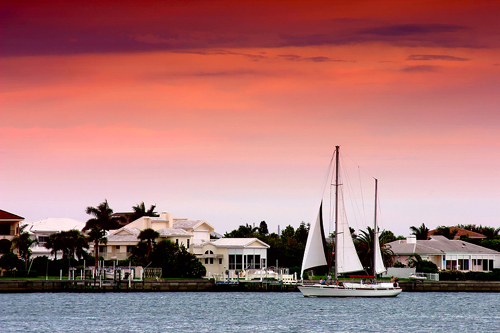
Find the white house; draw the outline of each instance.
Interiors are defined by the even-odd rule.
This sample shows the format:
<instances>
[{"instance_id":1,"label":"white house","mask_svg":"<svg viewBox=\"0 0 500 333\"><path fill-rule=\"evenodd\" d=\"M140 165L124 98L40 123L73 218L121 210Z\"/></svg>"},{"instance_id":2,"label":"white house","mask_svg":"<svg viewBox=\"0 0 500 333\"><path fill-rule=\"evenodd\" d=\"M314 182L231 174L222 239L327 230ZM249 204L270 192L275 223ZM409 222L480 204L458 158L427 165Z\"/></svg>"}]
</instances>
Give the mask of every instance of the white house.
<instances>
[{"instance_id":1,"label":"white house","mask_svg":"<svg viewBox=\"0 0 500 333\"><path fill-rule=\"evenodd\" d=\"M500 252L460 240L450 240L443 236L430 236L430 240L417 240L415 236L411 235L405 240L397 240L386 244L390 247L394 254L395 260L405 264L410 256L415 253L421 256L422 260L427 260L435 263L439 270L483 271L490 271L495 268L500 268Z\"/></svg>"},{"instance_id":2,"label":"white house","mask_svg":"<svg viewBox=\"0 0 500 333\"><path fill-rule=\"evenodd\" d=\"M182 245L199 259L206 268L208 277L214 274L224 274L227 270L232 271L247 269L261 269L267 267L267 250L270 246L255 238L223 238L215 240L210 240L210 234L215 232L215 228L205 221L201 220L189 220L185 218L174 218L169 212L162 212L159 217L142 217L117 230L111 231L107 237L107 245L100 245L100 253L106 260L113 259L122 260L129 257L133 248L139 242L138 235L143 230L149 228L157 231L160 235L158 240L167 239L177 244Z\"/></svg>"},{"instance_id":3,"label":"white house","mask_svg":"<svg viewBox=\"0 0 500 333\"><path fill-rule=\"evenodd\" d=\"M63 231L76 230L80 231L85 227L85 223L80 221L68 218L47 218L31 222L21 223L21 225L28 225L25 230L32 234L32 238L38 239L39 244L34 244L32 248L32 258L42 256L46 256L53 260L55 256L51 254L51 250L45 248L45 244L51 234ZM58 259L62 257L62 253L60 250L57 255Z\"/></svg>"}]
</instances>

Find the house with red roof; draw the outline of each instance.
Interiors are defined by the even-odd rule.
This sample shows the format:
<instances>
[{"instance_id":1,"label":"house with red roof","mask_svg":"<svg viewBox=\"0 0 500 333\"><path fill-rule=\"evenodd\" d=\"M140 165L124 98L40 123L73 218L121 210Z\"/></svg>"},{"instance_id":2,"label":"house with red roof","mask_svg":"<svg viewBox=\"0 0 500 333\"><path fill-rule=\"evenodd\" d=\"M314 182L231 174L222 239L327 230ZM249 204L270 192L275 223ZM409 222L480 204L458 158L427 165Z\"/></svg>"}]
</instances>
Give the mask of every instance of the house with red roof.
<instances>
[{"instance_id":1,"label":"house with red roof","mask_svg":"<svg viewBox=\"0 0 500 333\"><path fill-rule=\"evenodd\" d=\"M461 228L453 226L451 226L450 228L449 226L450 232L450 233L454 235L453 239L457 240L458 238L459 240L461 236L467 236L468 238L475 239L485 239L486 237L485 235L475 232ZM440 231L437 229L435 229L428 232L428 236L436 235L440 235Z\"/></svg>"},{"instance_id":2,"label":"house with red roof","mask_svg":"<svg viewBox=\"0 0 500 333\"><path fill-rule=\"evenodd\" d=\"M14 214L0 209L0 256L6 253L10 252L11 244L12 239L17 235L19 235L19 226L20 222L24 220L24 218L20 216Z\"/></svg>"}]
</instances>

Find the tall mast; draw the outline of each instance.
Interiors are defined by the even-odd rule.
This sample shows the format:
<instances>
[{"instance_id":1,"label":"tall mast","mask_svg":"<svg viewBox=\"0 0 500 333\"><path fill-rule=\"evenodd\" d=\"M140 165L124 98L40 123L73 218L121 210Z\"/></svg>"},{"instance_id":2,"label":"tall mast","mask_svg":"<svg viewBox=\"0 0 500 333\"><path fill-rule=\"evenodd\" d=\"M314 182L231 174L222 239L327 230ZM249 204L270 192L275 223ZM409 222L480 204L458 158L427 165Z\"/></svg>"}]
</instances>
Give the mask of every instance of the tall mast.
<instances>
[{"instance_id":1,"label":"tall mast","mask_svg":"<svg viewBox=\"0 0 500 333\"><path fill-rule=\"evenodd\" d=\"M334 268L334 282L338 281L338 262L337 258L338 250L338 236L339 238L338 231L338 205L339 171L339 151L340 147L336 145L336 155L335 178L335 213L334 217L335 225L335 242L334 259L335 263Z\"/></svg>"},{"instance_id":2,"label":"tall mast","mask_svg":"<svg viewBox=\"0 0 500 333\"><path fill-rule=\"evenodd\" d=\"M378 242L376 242L376 238L374 237L378 237L378 232L377 227L378 229L377 222L377 191L378 181L375 177L375 202L374 223L374 233L373 246L374 244L373 253L373 275L376 280L376 269L377 255L377 251L376 247Z\"/></svg>"}]
</instances>

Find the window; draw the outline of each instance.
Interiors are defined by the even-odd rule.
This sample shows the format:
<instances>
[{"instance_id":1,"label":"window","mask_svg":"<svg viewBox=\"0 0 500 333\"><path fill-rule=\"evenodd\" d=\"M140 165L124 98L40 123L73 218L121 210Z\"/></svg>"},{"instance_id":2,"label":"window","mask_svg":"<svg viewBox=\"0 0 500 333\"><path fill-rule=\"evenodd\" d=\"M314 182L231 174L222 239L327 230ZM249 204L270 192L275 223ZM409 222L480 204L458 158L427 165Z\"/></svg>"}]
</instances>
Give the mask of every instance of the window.
<instances>
[{"instance_id":1,"label":"window","mask_svg":"<svg viewBox=\"0 0 500 333\"><path fill-rule=\"evenodd\" d=\"M120 246L118 245L114 247L116 248L114 249L119 250L120 248Z\"/></svg>"},{"instance_id":2,"label":"window","mask_svg":"<svg viewBox=\"0 0 500 333\"><path fill-rule=\"evenodd\" d=\"M260 255L255 255L251 254L253 255L246 255L245 257L246 263L246 267L252 269L260 269L260 264L261 260Z\"/></svg>"},{"instance_id":3,"label":"window","mask_svg":"<svg viewBox=\"0 0 500 333\"><path fill-rule=\"evenodd\" d=\"M187 249L189 249L190 245L190 239L187 239Z\"/></svg>"},{"instance_id":4,"label":"window","mask_svg":"<svg viewBox=\"0 0 500 333\"><path fill-rule=\"evenodd\" d=\"M38 240L40 244L44 244L45 243L49 240L49 236L38 236Z\"/></svg>"},{"instance_id":5,"label":"window","mask_svg":"<svg viewBox=\"0 0 500 333\"><path fill-rule=\"evenodd\" d=\"M214 255L213 251L209 250L207 250L206 252L205 250L205 255L210 256L211 256L210 258L208 257L205 258L205 264L213 264L214 262L213 253Z\"/></svg>"},{"instance_id":6,"label":"window","mask_svg":"<svg viewBox=\"0 0 500 333\"><path fill-rule=\"evenodd\" d=\"M127 245L127 253L131 253L133 250L134 246L130 245Z\"/></svg>"},{"instance_id":7,"label":"window","mask_svg":"<svg viewBox=\"0 0 500 333\"><path fill-rule=\"evenodd\" d=\"M99 248L99 253L107 253L107 246L104 246L100 245Z\"/></svg>"},{"instance_id":8,"label":"window","mask_svg":"<svg viewBox=\"0 0 500 333\"><path fill-rule=\"evenodd\" d=\"M2 223L0 223L0 235L10 235L11 233L10 228L10 224Z\"/></svg>"},{"instance_id":9,"label":"window","mask_svg":"<svg viewBox=\"0 0 500 333\"><path fill-rule=\"evenodd\" d=\"M179 239L176 239L176 244L178 247L179 243Z\"/></svg>"},{"instance_id":10,"label":"window","mask_svg":"<svg viewBox=\"0 0 500 333\"><path fill-rule=\"evenodd\" d=\"M219 265L222 265L222 258L219 258Z\"/></svg>"},{"instance_id":11,"label":"window","mask_svg":"<svg viewBox=\"0 0 500 333\"><path fill-rule=\"evenodd\" d=\"M229 257L229 269L243 269L243 255L239 254L230 254Z\"/></svg>"}]
</instances>

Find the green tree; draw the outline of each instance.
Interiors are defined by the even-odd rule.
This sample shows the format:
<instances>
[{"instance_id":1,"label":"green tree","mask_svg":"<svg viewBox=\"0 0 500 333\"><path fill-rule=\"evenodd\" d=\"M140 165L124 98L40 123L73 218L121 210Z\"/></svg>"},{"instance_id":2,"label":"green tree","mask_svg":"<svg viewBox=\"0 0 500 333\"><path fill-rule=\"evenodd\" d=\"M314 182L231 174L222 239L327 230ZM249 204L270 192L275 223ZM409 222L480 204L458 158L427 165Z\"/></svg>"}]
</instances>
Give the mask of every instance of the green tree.
<instances>
[{"instance_id":1,"label":"green tree","mask_svg":"<svg viewBox=\"0 0 500 333\"><path fill-rule=\"evenodd\" d=\"M3 254L0 258L0 267L6 271L10 271L16 267L20 266L21 262L24 266L24 261L20 260L18 256L12 252L10 252Z\"/></svg>"},{"instance_id":2,"label":"green tree","mask_svg":"<svg viewBox=\"0 0 500 333\"><path fill-rule=\"evenodd\" d=\"M56 261L57 259L57 252L63 250L63 243L61 238L60 233L54 233L50 235L48 239L44 245L44 247L51 250L51 254L54 255Z\"/></svg>"},{"instance_id":3,"label":"green tree","mask_svg":"<svg viewBox=\"0 0 500 333\"><path fill-rule=\"evenodd\" d=\"M74 258L75 256L79 259L83 258L86 254L85 249L89 249L89 242L88 237L82 234L77 230L72 229L68 231L61 231L61 235L63 239L63 243L65 246L68 258Z\"/></svg>"},{"instance_id":4,"label":"green tree","mask_svg":"<svg viewBox=\"0 0 500 333\"><path fill-rule=\"evenodd\" d=\"M113 210L109 206L107 200L98 205L100 206L94 207L90 206L86 208L86 213L94 217L88 220L85 226L81 231L86 231L91 229L94 227L98 227L104 230L111 230L116 229L120 227L120 222L122 222L124 218L120 217L113 216Z\"/></svg>"},{"instance_id":5,"label":"green tree","mask_svg":"<svg viewBox=\"0 0 500 333\"><path fill-rule=\"evenodd\" d=\"M300 225L295 231L294 238L300 243L304 243L304 245L307 241L308 234L310 226L310 224L306 224L303 220Z\"/></svg>"},{"instance_id":6,"label":"green tree","mask_svg":"<svg viewBox=\"0 0 500 333\"><path fill-rule=\"evenodd\" d=\"M293 238L295 234L295 230L294 230L293 226L289 225L282 231L281 237L282 239Z\"/></svg>"},{"instance_id":7,"label":"green tree","mask_svg":"<svg viewBox=\"0 0 500 333\"><path fill-rule=\"evenodd\" d=\"M148 246L146 242L142 241L141 241L137 243L137 245L132 248L132 250L130 258L133 264L136 265L141 266L145 266L149 264L148 257ZM156 253L153 251L152 256ZM153 266L157 267L161 266L155 265Z\"/></svg>"},{"instance_id":8,"label":"green tree","mask_svg":"<svg viewBox=\"0 0 500 333\"><path fill-rule=\"evenodd\" d=\"M438 226L436 230L434 231L434 235L441 235L451 240L453 240L458 231L456 230L457 229L453 230L449 227L443 226Z\"/></svg>"},{"instance_id":9,"label":"green tree","mask_svg":"<svg viewBox=\"0 0 500 333\"><path fill-rule=\"evenodd\" d=\"M152 249L152 244L156 242L155 241L160 235L158 232L153 229L149 228L143 230L139 233L138 238L142 241L146 241L148 249L147 255L149 260Z\"/></svg>"},{"instance_id":10,"label":"green tree","mask_svg":"<svg viewBox=\"0 0 500 333\"><path fill-rule=\"evenodd\" d=\"M154 217L158 217L159 215L154 211L156 207L156 205L151 205L149 209L147 211L145 205L145 204L146 203L142 202L141 203L137 205L132 207L132 208L134 212L132 216L131 217L131 221L134 221L144 216Z\"/></svg>"},{"instance_id":11,"label":"green tree","mask_svg":"<svg viewBox=\"0 0 500 333\"><path fill-rule=\"evenodd\" d=\"M20 257L24 259L25 263L25 269L27 269L28 262L32 252L30 248L34 245L38 243L38 239L32 238L28 231L25 231L28 225L24 225L19 229L20 233L12 239L12 249L18 249Z\"/></svg>"},{"instance_id":12,"label":"green tree","mask_svg":"<svg viewBox=\"0 0 500 333\"><path fill-rule=\"evenodd\" d=\"M72 229L72 230L58 232L50 235L48 241L43 245L48 249L52 249L51 253L57 256L57 251L62 251L63 259L70 258L74 258L76 254L78 259L83 258L87 254L85 250L89 248L88 241L89 243L88 237L82 234L77 230Z\"/></svg>"},{"instance_id":13,"label":"green tree","mask_svg":"<svg viewBox=\"0 0 500 333\"><path fill-rule=\"evenodd\" d=\"M269 234L267 223L265 221L261 221L258 229L258 233L262 236L265 236Z\"/></svg>"},{"instance_id":14,"label":"green tree","mask_svg":"<svg viewBox=\"0 0 500 333\"><path fill-rule=\"evenodd\" d=\"M415 268L416 268L416 272L429 273L437 273L438 271L437 267L433 262L425 260L422 259L421 256L416 253L412 253L407 260L408 267Z\"/></svg>"},{"instance_id":15,"label":"green tree","mask_svg":"<svg viewBox=\"0 0 500 333\"><path fill-rule=\"evenodd\" d=\"M426 227L424 223L421 223L423 224L419 227L411 226L410 229L412 232L411 234L416 236L416 239L419 240L427 240L428 236L429 229Z\"/></svg>"},{"instance_id":16,"label":"green tree","mask_svg":"<svg viewBox=\"0 0 500 333\"><path fill-rule=\"evenodd\" d=\"M500 227L499 228L487 227L481 227L479 234L480 233L487 237L485 238L488 240L499 239Z\"/></svg>"},{"instance_id":17,"label":"green tree","mask_svg":"<svg viewBox=\"0 0 500 333\"><path fill-rule=\"evenodd\" d=\"M258 228L255 228L248 224L244 225L246 226L240 225L237 230L234 230L229 233L225 233L224 237L229 238L250 238L259 236L257 235Z\"/></svg>"},{"instance_id":18,"label":"green tree","mask_svg":"<svg viewBox=\"0 0 500 333\"><path fill-rule=\"evenodd\" d=\"M198 278L206 275L206 269L201 262L197 259L195 255L186 250L184 246L179 246L169 240L162 240L153 246L154 248L151 254L151 263L153 267L161 267L163 276L168 277Z\"/></svg>"},{"instance_id":19,"label":"green tree","mask_svg":"<svg viewBox=\"0 0 500 333\"><path fill-rule=\"evenodd\" d=\"M367 231L361 230L355 243L355 246L359 257L362 264L367 271L371 271L373 269L374 245L374 229L367 226ZM382 257L385 266L388 267L392 265L392 258L394 254L390 248L391 247L386 246L387 241L386 237L390 236L393 233L386 233L380 232L379 240Z\"/></svg>"},{"instance_id":20,"label":"green tree","mask_svg":"<svg viewBox=\"0 0 500 333\"><path fill-rule=\"evenodd\" d=\"M107 244L106 232L98 226L94 226L90 231L88 234L88 239L89 241L94 243L94 250L95 262L94 266L96 269L98 265L99 255L99 245L100 243L105 244Z\"/></svg>"}]
</instances>

